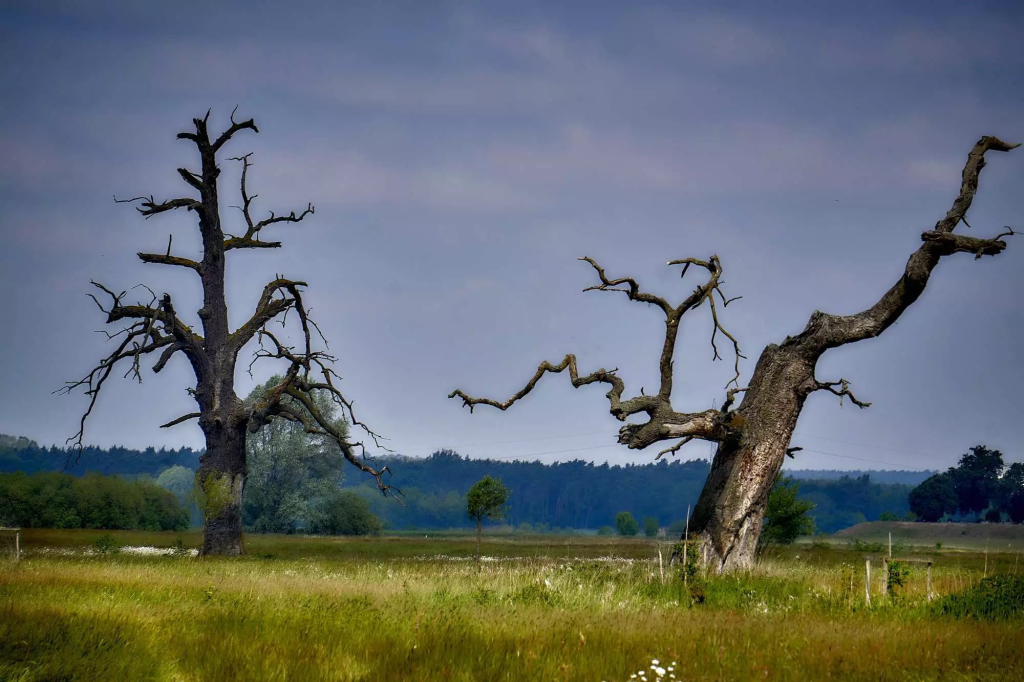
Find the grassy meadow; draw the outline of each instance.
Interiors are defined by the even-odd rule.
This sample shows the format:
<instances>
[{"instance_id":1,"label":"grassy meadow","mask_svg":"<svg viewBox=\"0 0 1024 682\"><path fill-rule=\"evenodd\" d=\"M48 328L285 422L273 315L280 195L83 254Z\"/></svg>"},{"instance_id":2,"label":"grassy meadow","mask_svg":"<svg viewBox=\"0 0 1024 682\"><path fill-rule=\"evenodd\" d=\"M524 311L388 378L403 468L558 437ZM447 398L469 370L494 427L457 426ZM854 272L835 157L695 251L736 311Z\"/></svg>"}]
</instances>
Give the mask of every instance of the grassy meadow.
<instances>
[{"instance_id":1,"label":"grassy meadow","mask_svg":"<svg viewBox=\"0 0 1024 682\"><path fill-rule=\"evenodd\" d=\"M903 588L892 598L881 597L880 562L873 564L872 606L864 601L864 555L880 557L876 547L818 543L773 550L751 574L696 578L685 587L667 568L662 582L656 541L576 536L484 537L485 562L472 561L476 543L471 535L408 535L363 539L249 536L246 558L198 559L181 552L167 556L96 552L94 543L105 531L27 531L23 534L26 553L20 563L0 562L0 680L628 680L643 669L646 680L823 679L1024 679L1024 619L963 619L940 612L944 596L970 589L985 576L1024 574L1024 560L1016 552L924 551L901 547L902 556L934 560L931 601L927 600L923 564L912 564ZM130 546L197 547L198 533L109 532L116 541Z\"/></svg>"}]
</instances>

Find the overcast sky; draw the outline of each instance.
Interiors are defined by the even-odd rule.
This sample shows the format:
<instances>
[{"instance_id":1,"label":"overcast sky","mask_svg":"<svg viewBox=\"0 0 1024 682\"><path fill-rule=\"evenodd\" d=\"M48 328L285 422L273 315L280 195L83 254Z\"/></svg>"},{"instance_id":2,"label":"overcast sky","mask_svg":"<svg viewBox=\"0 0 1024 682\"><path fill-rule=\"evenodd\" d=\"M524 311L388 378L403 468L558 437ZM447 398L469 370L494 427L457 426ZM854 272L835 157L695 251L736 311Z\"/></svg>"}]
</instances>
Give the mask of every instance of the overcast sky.
<instances>
[{"instance_id":1,"label":"overcast sky","mask_svg":"<svg viewBox=\"0 0 1024 682\"><path fill-rule=\"evenodd\" d=\"M678 302L697 285L666 260L720 255L726 294L743 297L724 312L722 322L741 341L743 386L763 346L800 331L815 308L842 315L868 308L900 275L907 258L954 200L967 152L982 134L1024 142L1024 13L1019 3L854 3L761 4L604 2L213 3L64 2L6 1L0 9L0 282L1 432L59 444L75 432L87 397L50 395L107 353L102 313L86 297L92 277L119 291L141 283L173 295L180 315L197 326L200 289L192 273L138 262L136 251L162 251L173 233L176 254L200 257L194 214L159 215L147 221L111 196L188 196L175 168L199 166L194 145L174 138L211 107L211 129L221 132L234 105L262 131L236 134L221 159L222 214L228 229L238 228L236 155L254 152L249 184L258 216L316 205L316 215L267 235L285 242L279 251L229 253L229 308L233 325L249 317L263 284L277 273L309 282L307 301L325 334L358 415L405 455L424 455L445 446L473 456L649 463L659 448L637 453L615 444L618 427L600 385L573 390L566 376L548 375L528 398L504 413L482 407L472 414L446 395L455 388L503 400L523 386L541 361L577 354L581 372L618 366L629 393L655 390L663 326L661 313L614 294L582 291L596 276L577 256L592 256L614 276L633 275L643 288ZM922 298L884 336L830 352L818 365L820 380L849 379L867 411L818 393L809 398L797 429L798 468L945 468L975 443L1000 448L1010 462L1023 460L1024 240L977 262L967 254L942 260ZM187 361L179 354L162 374L108 382L85 433L88 444L203 447L195 421L167 430L157 426L194 409ZM695 411L721 403L733 362L711 362L709 310L703 307L686 316L676 357L675 408ZM990 156L969 221L978 237L1024 224L1024 150ZM684 447L680 458L709 457L708 443ZM238 393L253 388L240 361ZM266 379L274 368L257 364L255 379Z\"/></svg>"}]
</instances>

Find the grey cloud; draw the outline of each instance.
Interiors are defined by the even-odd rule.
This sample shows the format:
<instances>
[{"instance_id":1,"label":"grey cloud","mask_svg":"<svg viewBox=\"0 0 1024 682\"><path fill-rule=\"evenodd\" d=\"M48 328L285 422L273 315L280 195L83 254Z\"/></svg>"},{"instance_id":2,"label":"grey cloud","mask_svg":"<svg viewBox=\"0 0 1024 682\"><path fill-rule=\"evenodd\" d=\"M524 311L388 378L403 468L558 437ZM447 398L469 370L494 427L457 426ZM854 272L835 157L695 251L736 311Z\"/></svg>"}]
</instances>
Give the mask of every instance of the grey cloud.
<instances>
[{"instance_id":1,"label":"grey cloud","mask_svg":"<svg viewBox=\"0 0 1024 682\"><path fill-rule=\"evenodd\" d=\"M507 413L468 413L444 397L456 386L498 398L518 389L540 361L579 352L581 367L620 366L629 390L654 385L662 322L654 312L610 295L581 292L593 276L575 257L586 255L672 299L694 284L663 264L668 258L719 253L725 265L726 293L744 296L726 316L750 358L740 366L748 377L761 347L800 330L814 308L849 313L869 305L896 280L920 233L948 210L968 147L984 132L1022 139L1020 90L998 86L1020 63L1010 39L1019 19L889 10L861 18L822 5L815 11L639 11L632 5L600 6L570 19L551 6L526 4L499 22L484 5L445 11L416 4L396 9L335 8L315 22L279 7L254 7L235 23L187 31L164 19L171 9L127 10L117 19L85 3L74 10L86 23L59 25L53 4L8 29L4 55L28 55L0 83L18 94L19 107L0 108L8 163L0 175L3 282L31 288L32 295L0 298L0 316L25 333L3 337L4 353L27 361L4 369L9 400L0 411L0 429L58 443L73 430L82 401L52 398L48 392L101 357L101 316L84 296L90 276L124 288L142 281L173 294L179 310L193 320L199 289L185 274L137 264L134 251L165 248L169 232L183 254L199 252L192 215L143 219L110 195L172 197L187 190L173 169L196 164L193 149L173 137L210 106L218 128L236 103L263 131L232 142L230 154L255 151L251 182L258 212L318 206L310 221L275 234L286 246L275 253L241 255L230 262L230 308L235 324L250 310L265 278L282 271L311 281L307 297L340 359L339 369L363 416L401 451L587 432L598 434L549 443L471 446L469 454L506 455L613 444L617 427L601 391L573 390L561 376L548 378L531 398ZM936 453L911 464L945 466L976 440L1020 452L1012 397L1023 376L1011 342L1024 326L1017 244L997 259L944 261L920 302L882 339L839 351L821 364L821 377L847 376L877 408L853 412L820 395L808 402L796 443L849 456L872 455L852 442ZM88 433L97 444L202 444L196 428L160 431L155 426L189 409L187 368L175 364L143 385L112 384ZM678 356L678 405L702 409L721 397L730 362L710 363L709 324L705 310L686 321ZM986 234L1020 214L1020 160L1015 154L992 158L971 216L975 232ZM224 161L225 224L237 229L237 165ZM548 457L647 462L650 455L609 448ZM863 466L863 462L809 453L799 466ZM912 460L879 450L874 455L897 466ZM708 456L700 445L683 456ZM210 7L211 21L229 10ZM239 391L253 384L242 372Z\"/></svg>"}]
</instances>

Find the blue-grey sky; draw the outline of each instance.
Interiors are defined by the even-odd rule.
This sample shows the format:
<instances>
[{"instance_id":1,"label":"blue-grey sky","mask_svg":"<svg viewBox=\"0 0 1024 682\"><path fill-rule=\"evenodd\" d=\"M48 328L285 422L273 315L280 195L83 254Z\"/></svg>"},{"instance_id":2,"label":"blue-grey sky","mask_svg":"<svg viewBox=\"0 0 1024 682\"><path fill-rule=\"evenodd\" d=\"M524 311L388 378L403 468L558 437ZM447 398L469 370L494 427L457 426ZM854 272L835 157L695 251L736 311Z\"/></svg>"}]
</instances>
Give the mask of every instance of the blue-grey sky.
<instances>
[{"instance_id":1,"label":"blue-grey sky","mask_svg":"<svg viewBox=\"0 0 1024 682\"><path fill-rule=\"evenodd\" d=\"M649 462L660 447L637 453L614 444L617 430L601 386L573 390L566 376L546 376L532 395L505 413L481 407L473 415L445 396L455 388L503 400L522 386L540 362L576 352L582 372L617 366L630 394L655 387L663 327L661 313L612 294L580 291L596 279L579 255L597 258L611 276L632 275L648 290L678 302L695 287L665 261L719 254L728 296L743 295L722 317L744 349L742 386L763 346L800 331L814 309L845 315L869 307L900 275L908 255L953 202L968 149L984 133L1024 142L1024 13L1017 3L739 3L500 2L316 3L80 2L5 2L0 10L0 173L1 356L0 431L58 444L74 432L87 398L50 395L63 381L83 375L106 351L102 315L86 297L92 277L120 291L141 283L173 295L180 315L195 324L200 290L192 273L138 262L135 252L163 250L171 233L177 254L198 256L199 244L193 213L143 218L111 197L188 195L175 168L197 166L195 147L174 137L212 107L211 128L223 129L234 106L262 132L237 134L221 163L222 216L237 229L237 165L225 157L254 151L249 183L259 215L316 205L316 215L269 235L285 241L280 251L229 253L229 309L234 325L248 317L264 283L276 273L309 281L306 298L339 360L337 368L360 416L406 455L425 455L443 446L476 456ZM1011 462L1024 458L1021 333L1024 328L1024 241L978 262L964 254L942 260L922 298L883 337L831 352L818 366L821 380L849 379L867 411L818 393L808 400L794 439L800 468L943 468L978 442L1001 449ZM101 446L203 445L195 422L162 431L157 425L193 410L187 361L179 355L161 375L107 382L85 439ZM711 362L709 311L703 307L686 317L676 357L675 407L689 411L721 404L732 362ZM979 237L1024 224L1024 151L991 155L969 220ZM709 445L694 442L679 456L708 457ZM254 385L240 368L239 393Z\"/></svg>"}]
</instances>

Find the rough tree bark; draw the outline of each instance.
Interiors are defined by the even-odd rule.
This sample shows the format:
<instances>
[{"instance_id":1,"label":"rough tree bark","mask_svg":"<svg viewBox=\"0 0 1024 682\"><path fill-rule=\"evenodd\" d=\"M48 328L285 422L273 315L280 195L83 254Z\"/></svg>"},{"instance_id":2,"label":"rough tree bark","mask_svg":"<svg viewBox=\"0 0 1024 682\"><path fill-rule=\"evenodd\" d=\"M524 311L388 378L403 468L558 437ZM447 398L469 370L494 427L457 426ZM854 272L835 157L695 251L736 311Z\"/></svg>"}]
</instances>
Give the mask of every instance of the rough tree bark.
<instances>
[{"instance_id":1,"label":"rough tree bark","mask_svg":"<svg viewBox=\"0 0 1024 682\"><path fill-rule=\"evenodd\" d=\"M247 474L245 442L247 433L254 433L274 418L302 423L306 431L334 438L347 461L374 477L383 494L400 491L382 482L387 467L376 469L368 463L361 443L350 442L319 410L312 398L318 391L328 393L351 424L360 426L379 445L376 435L353 415L352 405L334 384L333 357L324 351L313 350L311 329L319 335L319 329L309 317L300 295L305 282L278 277L266 285L251 317L233 333L229 328L225 289L226 252L236 249L279 248L282 242L259 240L263 229L279 223L297 223L315 212L311 203L301 212L254 221L249 208L256 195L248 195L246 181L250 154L230 159L241 163L240 209L246 224L246 233L239 237L223 232L219 208L217 152L237 133L244 130L259 132L252 119L237 123L231 114L231 126L212 142L208 130L209 110L204 118L193 119L195 131L178 133L177 138L194 142L200 155L201 172L178 168L179 176L199 194L199 198L178 198L158 203L151 196L115 201L119 203L140 202L139 212L146 218L182 207L197 214L204 252L200 261L172 255L170 237L166 253L138 253L142 262L182 267L200 276L204 303L197 313L204 330L201 336L177 317L169 294L158 297L145 286L151 297L147 303L124 304L125 291L118 294L96 282L91 283L111 300L106 306L93 295L89 295L107 317L107 323L128 322L128 326L107 337L118 341L117 347L81 380L68 382L60 391L68 393L80 387L91 398L76 435L67 440L81 450L86 420L92 412L101 388L117 363L130 361L127 373L141 382L140 363L143 356L160 351L152 371L159 373L175 353L182 352L189 361L197 382L191 391L199 410L162 425L163 429L196 418L206 440L206 448L195 480L205 509L202 555L237 555L242 553L241 501ZM260 344L249 367L264 357L288 362L284 378L255 405L247 407L234 391L238 353L255 338ZM284 322L287 311L292 311L302 340L299 348L286 344L265 327L272 319ZM281 402L285 395L294 400Z\"/></svg>"},{"instance_id":2,"label":"rough tree bark","mask_svg":"<svg viewBox=\"0 0 1024 682\"><path fill-rule=\"evenodd\" d=\"M710 278L675 308L663 298L643 292L633 278L608 279L603 269L591 258L580 258L594 268L601 283L583 290L620 291L631 300L658 306L666 317L666 336L660 359L660 389L657 395L641 395L623 400L624 383L614 370L601 369L579 377L575 355L568 355L557 366L544 361L524 388L504 402L469 396L461 390L453 391L448 398L461 398L469 408L482 404L505 410L529 393L545 373L558 373L568 369L573 387L597 383L609 384L610 413L622 422L634 414L646 413L648 422L622 426L617 440L631 449L643 449L659 441L681 439L674 445L658 453L658 458L696 439L718 443L712 467L693 514L689 532L700 539L702 558L716 573L751 567L771 486L786 456L800 449L789 445L806 398L815 391L827 391L862 408L870 406L853 396L846 380L823 382L814 375L817 362L827 350L880 335L920 296L940 258L959 252L972 253L977 257L1000 254L1007 245L1001 238L1015 234L1012 228L988 240L953 233L973 202L987 151L1009 151L1017 146L986 135L973 146L963 170L961 190L944 218L921 236L923 244L911 255L901 278L871 307L855 315L841 316L815 311L802 332L763 349L747 387L738 386L740 350L737 340L722 327L714 295L717 291L723 308L734 299L726 299L719 284L722 268L717 255L706 261L694 258L671 261L669 265L683 264L682 275L693 265L708 271ZM723 407L695 413L676 413L670 402L675 343L682 315L708 301L714 325L711 339L715 360L720 358L715 340L720 332L732 343L736 360L735 375L728 385ZM737 409L731 409L739 393L744 395Z\"/></svg>"}]
</instances>

